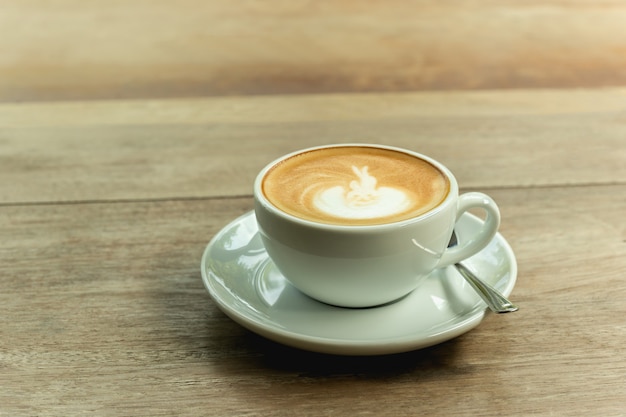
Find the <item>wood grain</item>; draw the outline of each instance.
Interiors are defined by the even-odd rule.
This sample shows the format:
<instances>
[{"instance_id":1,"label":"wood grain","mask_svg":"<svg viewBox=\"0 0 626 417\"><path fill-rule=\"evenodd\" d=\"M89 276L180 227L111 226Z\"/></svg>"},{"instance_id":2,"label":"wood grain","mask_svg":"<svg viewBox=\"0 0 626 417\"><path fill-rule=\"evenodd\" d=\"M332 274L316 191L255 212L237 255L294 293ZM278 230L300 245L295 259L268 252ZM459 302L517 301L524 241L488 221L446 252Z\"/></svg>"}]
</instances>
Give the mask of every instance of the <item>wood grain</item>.
<instances>
[{"instance_id":1,"label":"wood grain","mask_svg":"<svg viewBox=\"0 0 626 417\"><path fill-rule=\"evenodd\" d=\"M435 94L388 94L293 96L186 99L175 100L0 104L0 203L28 203L52 201L152 199L251 195L252 182L260 169L276 157L293 150L326 143L355 142L382 143L413 149L439 159L454 171L462 187L484 189L514 186L622 184L626 181L626 94L623 89L569 91L551 90L516 91L503 95L495 91Z\"/></svg>"},{"instance_id":2,"label":"wood grain","mask_svg":"<svg viewBox=\"0 0 626 417\"><path fill-rule=\"evenodd\" d=\"M626 84L626 4L620 0L475 1L440 2L432 0L418 0L313 2L276 0L227 2L188 0L173 2L161 0L109 1L106 5L94 0L48 2L41 0L4 0L0 6L0 101L163 97L279 93L344 92L602 86Z\"/></svg>"},{"instance_id":3,"label":"wood grain","mask_svg":"<svg viewBox=\"0 0 626 417\"><path fill-rule=\"evenodd\" d=\"M377 358L340 358L303 352L277 345L248 333L219 312L202 287L199 271L200 254L210 238L225 224L252 207L251 198L178 201L0 207L0 235L12 238L0 240L0 262L3 266L1 301L3 312L0 342L0 361L3 371L0 410L9 415L77 415L88 411L99 415L123 415L131 410L150 415L201 415L209 410L217 415L356 415L503 415L549 415L556 409L560 415L618 415L626 399L622 377L626 369L626 353L621 335L626 289L623 283L626 230L621 220L626 209L625 185L597 187L565 187L497 190L493 196L501 203L504 218L502 231L516 252L520 269L518 284L512 295L521 306L520 312L509 316L488 316L481 326L456 340L422 351Z\"/></svg>"}]
</instances>

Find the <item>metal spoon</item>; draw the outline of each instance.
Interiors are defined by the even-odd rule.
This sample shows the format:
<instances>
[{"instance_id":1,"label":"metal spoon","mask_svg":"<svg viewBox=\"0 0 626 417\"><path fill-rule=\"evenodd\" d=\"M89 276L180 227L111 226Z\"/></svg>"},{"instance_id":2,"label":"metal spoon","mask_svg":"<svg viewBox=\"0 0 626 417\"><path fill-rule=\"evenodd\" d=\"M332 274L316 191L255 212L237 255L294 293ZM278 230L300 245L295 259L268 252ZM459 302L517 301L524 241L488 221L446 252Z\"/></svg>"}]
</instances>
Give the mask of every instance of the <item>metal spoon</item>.
<instances>
[{"instance_id":1,"label":"metal spoon","mask_svg":"<svg viewBox=\"0 0 626 417\"><path fill-rule=\"evenodd\" d=\"M503 295L497 290L490 285L480 279L471 272L467 267L460 263L453 264L463 277L475 290L493 312L498 313L505 313L517 311L518 307L512 303ZM456 233L453 232L448 247L454 246L458 243Z\"/></svg>"}]
</instances>

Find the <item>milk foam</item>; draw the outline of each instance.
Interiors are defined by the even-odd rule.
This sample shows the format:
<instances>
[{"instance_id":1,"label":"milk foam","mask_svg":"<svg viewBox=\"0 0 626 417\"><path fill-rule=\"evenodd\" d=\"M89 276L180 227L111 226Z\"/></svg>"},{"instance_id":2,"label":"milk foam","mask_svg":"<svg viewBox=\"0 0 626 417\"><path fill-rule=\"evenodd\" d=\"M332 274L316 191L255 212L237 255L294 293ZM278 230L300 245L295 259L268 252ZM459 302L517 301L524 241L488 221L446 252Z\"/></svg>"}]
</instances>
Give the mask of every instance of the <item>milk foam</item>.
<instances>
[{"instance_id":1,"label":"milk foam","mask_svg":"<svg viewBox=\"0 0 626 417\"><path fill-rule=\"evenodd\" d=\"M317 209L329 215L341 218L352 219L370 219L391 216L401 213L409 208L412 203L407 194L403 190L390 187L377 187L377 178L369 174L367 165L359 169L352 165L352 170L359 179L350 181L349 187L335 186L321 190L313 197L313 203Z\"/></svg>"},{"instance_id":2,"label":"milk foam","mask_svg":"<svg viewBox=\"0 0 626 417\"><path fill-rule=\"evenodd\" d=\"M442 202L448 193L449 183L445 175L429 162L415 156L393 150L364 146L347 146L323 148L299 153L277 163L266 173L262 183L262 191L269 201L282 211L302 219L321 223L343 225L375 225L406 220L427 212Z\"/></svg>"}]
</instances>

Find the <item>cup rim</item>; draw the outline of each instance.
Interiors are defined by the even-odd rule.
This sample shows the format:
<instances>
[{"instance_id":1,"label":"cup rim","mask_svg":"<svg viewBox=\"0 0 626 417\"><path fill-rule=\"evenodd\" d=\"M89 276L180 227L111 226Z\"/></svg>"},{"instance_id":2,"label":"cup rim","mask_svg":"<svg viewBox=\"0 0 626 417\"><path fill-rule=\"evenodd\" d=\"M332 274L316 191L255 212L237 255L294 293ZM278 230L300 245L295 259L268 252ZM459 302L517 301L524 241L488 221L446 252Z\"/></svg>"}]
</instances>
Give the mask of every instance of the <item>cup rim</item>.
<instances>
[{"instance_id":1,"label":"cup rim","mask_svg":"<svg viewBox=\"0 0 626 417\"><path fill-rule=\"evenodd\" d=\"M257 175L254 184L254 198L266 209L276 216L280 217L303 226L326 230L356 231L371 231L402 227L415 223L436 215L451 203L459 193L457 179L445 165L429 156L407 149L394 146L369 143L351 143L344 143L321 145L300 149L281 156L268 163ZM318 222L301 218L283 211L272 203L264 194L262 190L262 183L266 174L277 164L296 155L321 149L336 148L341 147L365 147L383 149L404 153L424 160L439 169L449 180L449 189L447 194L440 204L428 211L412 218L380 224L364 225L344 225Z\"/></svg>"}]
</instances>

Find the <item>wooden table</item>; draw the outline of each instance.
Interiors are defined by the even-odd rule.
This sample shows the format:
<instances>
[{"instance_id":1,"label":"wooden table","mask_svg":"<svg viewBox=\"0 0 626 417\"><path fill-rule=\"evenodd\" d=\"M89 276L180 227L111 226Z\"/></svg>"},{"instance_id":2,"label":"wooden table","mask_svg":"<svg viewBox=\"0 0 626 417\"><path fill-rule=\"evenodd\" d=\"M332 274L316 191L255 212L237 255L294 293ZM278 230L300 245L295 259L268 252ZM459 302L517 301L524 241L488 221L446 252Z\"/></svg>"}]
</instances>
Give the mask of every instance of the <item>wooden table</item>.
<instances>
[{"instance_id":1,"label":"wooden table","mask_svg":"<svg viewBox=\"0 0 626 417\"><path fill-rule=\"evenodd\" d=\"M6 0L0 11L0 416L38 415L406 416L618 416L626 413L626 12L624 1L462 2L282 2L133 1L125 2ZM502 211L501 233L513 247L518 261L518 281L511 298L522 307L518 313L501 316L488 314L479 327L455 339L423 350L378 357L345 357L306 352L276 344L243 329L220 312L202 285L199 260L208 241L228 222L252 209L251 184L259 169L274 158L300 147L350 141L389 144L427 153L455 171L463 191L480 190L494 196Z\"/></svg>"}]
</instances>

